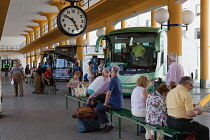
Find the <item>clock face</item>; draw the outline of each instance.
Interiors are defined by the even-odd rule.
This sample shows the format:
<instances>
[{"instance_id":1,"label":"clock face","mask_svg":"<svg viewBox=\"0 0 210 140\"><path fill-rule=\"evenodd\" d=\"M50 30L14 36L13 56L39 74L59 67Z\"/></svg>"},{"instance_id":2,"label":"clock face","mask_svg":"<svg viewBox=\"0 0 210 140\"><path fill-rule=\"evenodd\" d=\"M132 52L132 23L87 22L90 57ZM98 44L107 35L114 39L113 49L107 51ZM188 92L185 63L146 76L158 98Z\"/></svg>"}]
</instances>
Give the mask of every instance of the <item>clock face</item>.
<instances>
[{"instance_id":1,"label":"clock face","mask_svg":"<svg viewBox=\"0 0 210 140\"><path fill-rule=\"evenodd\" d=\"M81 8L74 6L68 6L61 10L57 18L57 22L59 30L64 34L68 36L75 36L80 34L84 32L87 26L87 17L85 13Z\"/></svg>"}]
</instances>

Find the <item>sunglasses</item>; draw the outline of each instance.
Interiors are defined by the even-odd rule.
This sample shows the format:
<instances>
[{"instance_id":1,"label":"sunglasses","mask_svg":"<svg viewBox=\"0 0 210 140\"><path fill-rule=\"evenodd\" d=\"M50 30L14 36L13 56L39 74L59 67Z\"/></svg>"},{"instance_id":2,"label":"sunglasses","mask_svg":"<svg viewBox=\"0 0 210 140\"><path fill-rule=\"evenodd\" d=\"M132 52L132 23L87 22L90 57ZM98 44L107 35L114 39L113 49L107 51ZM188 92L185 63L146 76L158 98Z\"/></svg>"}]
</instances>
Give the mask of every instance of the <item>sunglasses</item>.
<instances>
[{"instance_id":1,"label":"sunglasses","mask_svg":"<svg viewBox=\"0 0 210 140\"><path fill-rule=\"evenodd\" d=\"M194 87L191 83L189 83L191 87L192 90Z\"/></svg>"}]
</instances>

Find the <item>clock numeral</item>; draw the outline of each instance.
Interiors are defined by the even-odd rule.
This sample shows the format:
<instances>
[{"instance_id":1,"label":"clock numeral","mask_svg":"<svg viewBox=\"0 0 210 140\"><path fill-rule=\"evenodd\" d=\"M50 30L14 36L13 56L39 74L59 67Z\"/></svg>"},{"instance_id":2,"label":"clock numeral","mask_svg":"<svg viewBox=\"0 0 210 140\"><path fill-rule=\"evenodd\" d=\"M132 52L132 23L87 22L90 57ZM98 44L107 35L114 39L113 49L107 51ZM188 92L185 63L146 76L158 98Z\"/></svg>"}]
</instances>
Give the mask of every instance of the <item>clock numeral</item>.
<instances>
[{"instance_id":1,"label":"clock numeral","mask_svg":"<svg viewBox=\"0 0 210 140\"><path fill-rule=\"evenodd\" d=\"M74 32L74 29L72 29L72 32Z\"/></svg>"},{"instance_id":2,"label":"clock numeral","mask_svg":"<svg viewBox=\"0 0 210 140\"><path fill-rule=\"evenodd\" d=\"M80 26L82 29L82 24Z\"/></svg>"},{"instance_id":3,"label":"clock numeral","mask_svg":"<svg viewBox=\"0 0 210 140\"><path fill-rule=\"evenodd\" d=\"M64 24L64 27L66 27L66 24Z\"/></svg>"},{"instance_id":4,"label":"clock numeral","mask_svg":"<svg viewBox=\"0 0 210 140\"><path fill-rule=\"evenodd\" d=\"M70 28L70 26L68 29L69 32Z\"/></svg>"},{"instance_id":5,"label":"clock numeral","mask_svg":"<svg viewBox=\"0 0 210 140\"><path fill-rule=\"evenodd\" d=\"M67 11L67 14L70 14L70 11Z\"/></svg>"},{"instance_id":6,"label":"clock numeral","mask_svg":"<svg viewBox=\"0 0 210 140\"><path fill-rule=\"evenodd\" d=\"M84 23L83 19L82 21L81 19L81 23Z\"/></svg>"},{"instance_id":7,"label":"clock numeral","mask_svg":"<svg viewBox=\"0 0 210 140\"><path fill-rule=\"evenodd\" d=\"M75 10L72 9L72 13L75 13Z\"/></svg>"},{"instance_id":8,"label":"clock numeral","mask_svg":"<svg viewBox=\"0 0 210 140\"><path fill-rule=\"evenodd\" d=\"M80 15L80 19L81 18L84 16Z\"/></svg>"},{"instance_id":9,"label":"clock numeral","mask_svg":"<svg viewBox=\"0 0 210 140\"><path fill-rule=\"evenodd\" d=\"M76 12L79 14L79 11Z\"/></svg>"},{"instance_id":10,"label":"clock numeral","mask_svg":"<svg viewBox=\"0 0 210 140\"><path fill-rule=\"evenodd\" d=\"M66 19L62 19L63 23L65 20Z\"/></svg>"}]
</instances>

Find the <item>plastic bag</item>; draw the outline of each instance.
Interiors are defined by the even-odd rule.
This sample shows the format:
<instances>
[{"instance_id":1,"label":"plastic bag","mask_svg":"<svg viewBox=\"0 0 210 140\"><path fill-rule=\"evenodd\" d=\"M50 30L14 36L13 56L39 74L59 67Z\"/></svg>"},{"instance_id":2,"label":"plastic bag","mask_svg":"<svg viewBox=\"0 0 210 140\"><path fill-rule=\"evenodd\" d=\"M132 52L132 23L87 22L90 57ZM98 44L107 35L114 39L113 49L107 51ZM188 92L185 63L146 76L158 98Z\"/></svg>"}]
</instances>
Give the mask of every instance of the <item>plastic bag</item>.
<instances>
[{"instance_id":1,"label":"plastic bag","mask_svg":"<svg viewBox=\"0 0 210 140\"><path fill-rule=\"evenodd\" d=\"M93 93L101 87L103 81L103 77L101 76L97 77L90 85L89 84L88 91L91 90L89 91L93 90L94 92ZM87 93L91 95L93 94L91 93Z\"/></svg>"},{"instance_id":2,"label":"plastic bag","mask_svg":"<svg viewBox=\"0 0 210 140\"><path fill-rule=\"evenodd\" d=\"M75 96L77 97L86 96L87 91L86 86L85 88L82 84L80 88L80 86L79 83L77 87L78 88L74 88L75 92Z\"/></svg>"},{"instance_id":3,"label":"plastic bag","mask_svg":"<svg viewBox=\"0 0 210 140\"><path fill-rule=\"evenodd\" d=\"M12 78L11 85L14 85L14 80Z\"/></svg>"}]
</instances>

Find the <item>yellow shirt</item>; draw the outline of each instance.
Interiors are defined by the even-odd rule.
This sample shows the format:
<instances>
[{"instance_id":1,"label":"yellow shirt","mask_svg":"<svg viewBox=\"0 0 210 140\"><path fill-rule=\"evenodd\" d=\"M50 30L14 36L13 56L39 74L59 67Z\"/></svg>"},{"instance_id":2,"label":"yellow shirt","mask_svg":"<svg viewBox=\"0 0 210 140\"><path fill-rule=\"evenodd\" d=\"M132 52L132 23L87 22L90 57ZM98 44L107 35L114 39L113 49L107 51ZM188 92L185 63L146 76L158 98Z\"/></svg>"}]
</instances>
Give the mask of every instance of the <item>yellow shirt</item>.
<instances>
[{"instance_id":1,"label":"yellow shirt","mask_svg":"<svg viewBox=\"0 0 210 140\"><path fill-rule=\"evenodd\" d=\"M188 91L188 89L180 85L178 85L178 86L170 91L167 95L166 99L168 115L174 117L181 118L192 119L192 117L187 116L186 111L193 110L193 103L192 98Z\"/></svg>"}]
</instances>

